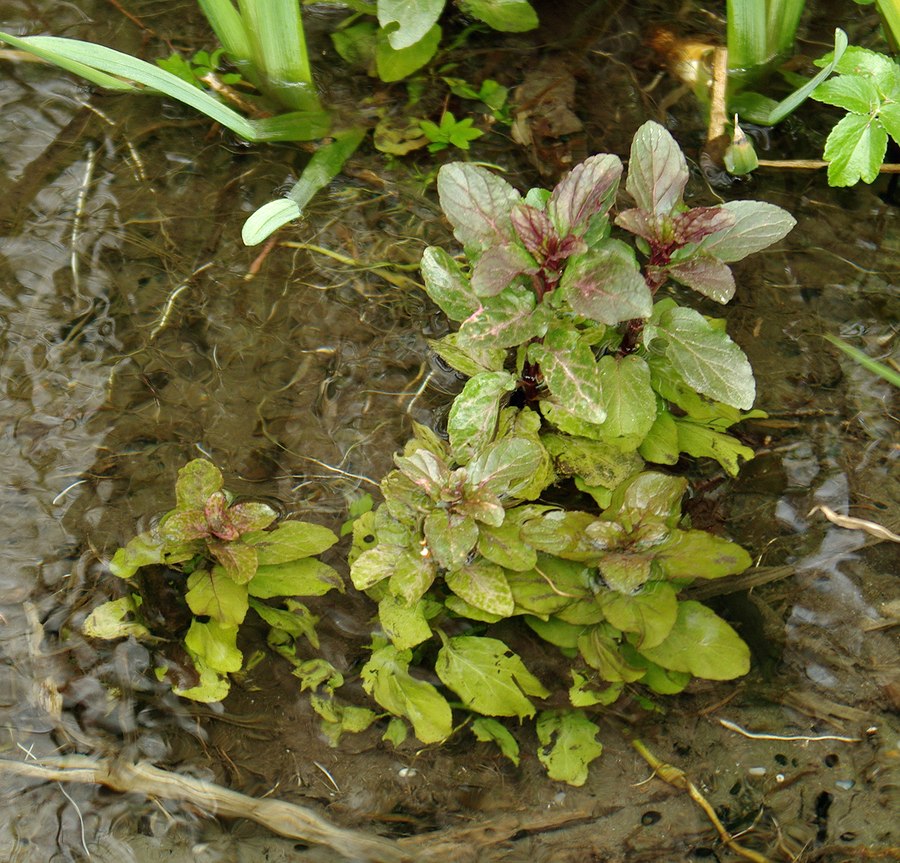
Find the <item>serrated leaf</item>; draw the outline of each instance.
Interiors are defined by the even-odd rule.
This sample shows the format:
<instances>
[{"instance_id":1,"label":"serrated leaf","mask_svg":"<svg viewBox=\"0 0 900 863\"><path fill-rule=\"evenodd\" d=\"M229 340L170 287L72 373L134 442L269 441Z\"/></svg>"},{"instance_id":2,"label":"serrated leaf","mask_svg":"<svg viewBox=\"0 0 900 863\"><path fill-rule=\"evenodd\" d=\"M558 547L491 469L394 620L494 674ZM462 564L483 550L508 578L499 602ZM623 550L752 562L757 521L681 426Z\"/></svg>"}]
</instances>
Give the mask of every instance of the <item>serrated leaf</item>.
<instances>
[{"instance_id":1,"label":"serrated leaf","mask_svg":"<svg viewBox=\"0 0 900 863\"><path fill-rule=\"evenodd\" d=\"M449 480L450 472L445 462L438 456L426 449L420 448L406 456L395 456L394 460L398 468L411 482L432 499L437 499ZM389 495L385 494L386 500Z\"/></svg>"},{"instance_id":2,"label":"serrated leaf","mask_svg":"<svg viewBox=\"0 0 900 863\"><path fill-rule=\"evenodd\" d=\"M555 397L579 418L591 423L602 423L606 418L603 394L599 381L598 365L590 346L583 341L575 330L556 328L548 332L543 342L531 344L528 349L529 360L539 365L548 387Z\"/></svg>"},{"instance_id":3,"label":"serrated leaf","mask_svg":"<svg viewBox=\"0 0 900 863\"><path fill-rule=\"evenodd\" d=\"M408 47L397 49L391 46L388 35L381 28L376 34L375 60L379 78L385 82L399 81L408 76L429 62L436 52L440 42L442 31L440 26L435 23L422 38Z\"/></svg>"},{"instance_id":4,"label":"serrated leaf","mask_svg":"<svg viewBox=\"0 0 900 863\"><path fill-rule=\"evenodd\" d=\"M469 163L455 162L442 166L438 173L437 187L441 206L454 229L454 236L468 249L474 250L476 255L495 245L503 245L513 238L509 214L521 198L520 194L506 181L484 168Z\"/></svg>"},{"instance_id":5,"label":"serrated leaf","mask_svg":"<svg viewBox=\"0 0 900 863\"><path fill-rule=\"evenodd\" d=\"M235 626L243 622L248 609L248 590L246 585L237 583L226 575L222 567L214 567L211 571L203 569L197 570L188 577L185 599L192 612L198 616L207 615L225 626Z\"/></svg>"},{"instance_id":6,"label":"serrated leaf","mask_svg":"<svg viewBox=\"0 0 900 863\"><path fill-rule=\"evenodd\" d=\"M579 710L541 711L536 722L536 730L541 747L538 751L538 758L547 770L549 778L575 786L582 786L587 779L589 764L601 755L603 746L595 739L600 729Z\"/></svg>"},{"instance_id":7,"label":"serrated leaf","mask_svg":"<svg viewBox=\"0 0 900 863\"><path fill-rule=\"evenodd\" d=\"M870 78L876 82L880 90L886 94L891 94L897 87L900 82L900 74L896 63L888 56L871 50L856 46L848 46L834 68L839 75L862 76ZM814 62L819 66L826 66L833 57L833 51Z\"/></svg>"},{"instance_id":8,"label":"serrated leaf","mask_svg":"<svg viewBox=\"0 0 900 863\"><path fill-rule=\"evenodd\" d=\"M249 602L251 607L268 624L287 633L294 638L305 636L313 647L318 648L319 642L315 627L319 620L317 616L313 615L305 605L290 599L285 602L286 608L279 608L270 606L251 598Z\"/></svg>"},{"instance_id":9,"label":"serrated leaf","mask_svg":"<svg viewBox=\"0 0 900 863\"><path fill-rule=\"evenodd\" d=\"M640 458L635 453L624 453L619 449L605 442L574 436L554 434L546 434L541 437L544 444L554 459L559 473L565 476L575 475L581 477L589 486L601 486L612 489L643 466Z\"/></svg>"},{"instance_id":10,"label":"serrated leaf","mask_svg":"<svg viewBox=\"0 0 900 863\"><path fill-rule=\"evenodd\" d=\"M472 270L471 287L479 297L495 296L511 284L518 276L535 274L539 270L533 258L520 246L513 242L487 248L476 262Z\"/></svg>"},{"instance_id":11,"label":"serrated leaf","mask_svg":"<svg viewBox=\"0 0 900 863\"><path fill-rule=\"evenodd\" d=\"M598 570L604 582L613 590L628 594L639 589L650 578L654 554L647 552L625 552L619 553L611 552L602 556L597 562Z\"/></svg>"},{"instance_id":12,"label":"serrated leaf","mask_svg":"<svg viewBox=\"0 0 900 863\"><path fill-rule=\"evenodd\" d=\"M344 587L340 574L333 568L315 559L305 558L283 563L258 567L256 574L248 584L250 595L260 598L269 598L277 596L322 596L334 589L343 592Z\"/></svg>"},{"instance_id":13,"label":"serrated leaf","mask_svg":"<svg viewBox=\"0 0 900 863\"><path fill-rule=\"evenodd\" d=\"M750 567L752 560L747 551L740 546L726 539L698 530L676 530L666 542L656 548L657 561L668 578L699 578L712 579L740 573Z\"/></svg>"},{"instance_id":14,"label":"serrated leaf","mask_svg":"<svg viewBox=\"0 0 900 863\"><path fill-rule=\"evenodd\" d=\"M569 689L569 699L573 707L587 707L599 704L606 706L610 705L617 700L624 688L624 683L611 683L599 691L588 687L589 678L579 672L572 670L573 685Z\"/></svg>"},{"instance_id":15,"label":"serrated leaf","mask_svg":"<svg viewBox=\"0 0 900 863\"><path fill-rule=\"evenodd\" d=\"M722 205L722 209L728 211L735 219L734 225L707 237L700 245L700 249L726 263L736 262L751 254L762 250L784 238L796 224L796 220L788 213L781 208L769 203L756 201L731 201Z\"/></svg>"},{"instance_id":16,"label":"serrated leaf","mask_svg":"<svg viewBox=\"0 0 900 863\"><path fill-rule=\"evenodd\" d=\"M460 346L459 334L455 332L450 334L439 340L429 340L429 346L447 365L466 376L471 377L484 372L491 372L502 371L507 354L506 350L473 345Z\"/></svg>"},{"instance_id":17,"label":"serrated leaf","mask_svg":"<svg viewBox=\"0 0 900 863\"><path fill-rule=\"evenodd\" d=\"M117 549L109 564L109 570L114 576L125 579L131 578L141 567L149 565L162 563L165 559L165 550L168 543L158 534L151 532L144 532L133 538L122 548Z\"/></svg>"},{"instance_id":18,"label":"serrated leaf","mask_svg":"<svg viewBox=\"0 0 900 863\"><path fill-rule=\"evenodd\" d=\"M398 651L391 645L376 650L360 672L364 689L384 708L395 715L405 717L412 723L415 734L422 743L438 743L447 738L453 730L451 710L445 698L429 683L414 678L408 673L411 651Z\"/></svg>"},{"instance_id":19,"label":"serrated leaf","mask_svg":"<svg viewBox=\"0 0 900 863\"><path fill-rule=\"evenodd\" d=\"M653 647L661 643L668 635L675 623L678 604L675 590L668 582L654 581L645 584L639 592L632 594L625 594L614 591L604 592L598 595L597 600L608 622L621 631L633 634L633 642L638 647Z\"/></svg>"},{"instance_id":20,"label":"serrated leaf","mask_svg":"<svg viewBox=\"0 0 900 863\"><path fill-rule=\"evenodd\" d=\"M477 549L485 559L509 570L518 571L526 571L531 569L537 564L537 553L520 538L520 526L514 523L505 523L499 526L482 525L479 530Z\"/></svg>"},{"instance_id":21,"label":"serrated leaf","mask_svg":"<svg viewBox=\"0 0 900 863\"><path fill-rule=\"evenodd\" d=\"M871 79L858 75L840 75L821 84L814 90L811 96L815 100L844 109L857 114L870 114L877 110L881 102L878 89Z\"/></svg>"},{"instance_id":22,"label":"serrated leaf","mask_svg":"<svg viewBox=\"0 0 900 863\"><path fill-rule=\"evenodd\" d=\"M499 497L515 497L519 490L529 484L534 474L542 466L544 453L542 445L535 439L520 437L505 437L491 444L476 455L467 467L468 475L467 487L472 490L483 489ZM490 523L499 524L493 520L482 519Z\"/></svg>"},{"instance_id":23,"label":"serrated leaf","mask_svg":"<svg viewBox=\"0 0 900 863\"><path fill-rule=\"evenodd\" d=\"M643 358L635 355L629 355L622 358L606 355L598 361L598 374L607 416L600 426L606 439L627 451L633 451L644 439L655 419L657 410L656 399L650 383L650 370Z\"/></svg>"},{"instance_id":24,"label":"serrated leaf","mask_svg":"<svg viewBox=\"0 0 900 863\"><path fill-rule=\"evenodd\" d=\"M427 548L423 546L421 553L406 552L398 558L388 582L390 593L401 598L409 604L417 602L428 591L436 576L435 564L432 558L427 552Z\"/></svg>"},{"instance_id":25,"label":"serrated leaf","mask_svg":"<svg viewBox=\"0 0 900 863\"><path fill-rule=\"evenodd\" d=\"M448 588L465 601L476 608L504 617L512 616L515 608L512 593L506 578L504 571L501 567L484 560L476 558L473 562L445 575L445 581Z\"/></svg>"},{"instance_id":26,"label":"serrated leaf","mask_svg":"<svg viewBox=\"0 0 900 863\"><path fill-rule=\"evenodd\" d=\"M449 639L442 635L443 644L435 662L435 671L443 683L458 695L467 709L487 716L516 716L520 718L532 717L536 711L527 695L546 699L550 695L537 678L528 671L521 659L500 640L482 636L460 636Z\"/></svg>"},{"instance_id":27,"label":"serrated leaf","mask_svg":"<svg viewBox=\"0 0 900 863\"><path fill-rule=\"evenodd\" d=\"M438 247L427 247L423 253L420 265L420 269L427 293L432 300L451 320L461 321L469 317L481 307L481 301L474 291L467 276L463 273L459 264L444 250Z\"/></svg>"},{"instance_id":28,"label":"serrated leaf","mask_svg":"<svg viewBox=\"0 0 900 863\"><path fill-rule=\"evenodd\" d=\"M515 765L519 766L519 745L508 729L497 720L487 717L478 717L472 722L471 729L477 740L481 742L492 742L496 744L502 754Z\"/></svg>"},{"instance_id":29,"label":"serrated leaf","mask_svg":"<svg viewBox=\"0 0 900 863\"><path fill-rule=\"evenodd\" d=\"M746 674L750 667L750 655L748 647L732 628L710 609L695 601L680 602L676 622L668 637L656 647L641 649L640 653L664 668L714 680L729 680Z\"/></svg>"},{"instance_id":30,"label":"serrated leaf","mask_svg":"<svg viewBox=\"0 0 900 863\"><path fill-rule=\"evenodd\" d=\"M379 620L385 633L397 650L406 650L417 645L431 637L432 632L425 615L425 602L421 600L411 605L394 596L386 596L379 602L378 609Z\"/></svg>"},{"instance_id":31,"label":"serrated leaf","mask_svg":"<svg viewBox=\"0 0 900 863\"><path fill-rule=\"evenodd\" d=\"M436 509L426 517L424 524L424 534L428 549L437 565L444 569L457 569L464 564L478 539L479 530L473 519L453 514L444 509Z\"/></svg>"},{"instance_id":32,"label":"serrated leaf","mask_svg":"<svg viewBox=\"0 0 900 863\"><path fill-rule=\"evenodd\" d=\"M137 618L138 610L138 601L133 597L129 595L103 603L97 607L87 616L82 625L82 633L88 638L111 639L133 636L138 639L144 639L151 635L149 631Z\"/></svg>"},{"instance_id":33,"label":"serrated leaf","mask_svg":"<svg viewBox=\"0 0 900 863\"><path fill-rule=\"evenodd\" d=\"M722 331L715 328L699 313L692 309L677 307L666 311L660 316L659 329L666 342L665 354L674 368L686 382L698 392L718 401L745 410L752 407L756 392L752 369L743 351Z\"/></svg>"},{"instance_id":34,"label":"serrated leaf","mask_svg":"<svg viewBox=\"0 0 900 863\"><path fill-rule=\"evenodd\" d=\"M894 102L882 105L878 117L887 132L895 142L900 142L900 103Z\"/></svg>"},{"instance_id":35,"label":"serrated leaf","mask_svg":"<svg viewBox=\"0 0 900 863\"><path fill-rule=\"evenodd\" d=\"M183 642L188 650L200 657L204 664L214 671L221 673L230 673L240 671L243 661L243 655L236 645L238 625L224 625L214 620L201 624L196 618L192 622Z\"/></svg>"},{"instance_id":36,"label":"serrated leaf","mask_svg":"<svg viewBox=\"0 0 900 863\"><path fill-rule=\"evenodd\" d=\"M507 348L526 343L531 339L543 335L547 328L548 314L543 306L537 306L534 292L520 286L514 286L506 289L496 296L484 299L483 305L463 322L457 335L459 347L492 348Z\"/></svg>"},{"instance_id":37,"label":"serrated leaf","mask_svg":"<svg viewBox=\"0 0 900 863\"><path fill-rule=\"evenodd\" d=\"M886 151L887 141L887 133L876 117L848 114L837 123L828 135L824 151L824 158L828 163L828 183L832 186L852 186L861 179L867 183L873 182L878 175Z\"/></svg>"},{"instance_id":38,"label":"serrated leaf","mask_svg":"<svg viewBox=\"0 0 900 863\"><path fill-rule=\"evenodd\" d=\"M527 0L460 0L459 5L463 12L484 22L495 30L507 32L522 32L533 29L538 26L538 19L535 11Z\"/></svg>"},{"instance_id":39,"label":"serrated leaf","mask_svg":"<svg viewBox=\"0 0 900 863\"><path fill-rule=\"evenodd\" d=\"M669 132L656 122L648 121L639 128L632 141L626 188L641 209L653 214L669 214L681 201L689 175L686 162L681 151Z\"/></svg>"},{"instance_id":40,"label":"serrated leaf","mask_svg":"<svg viewBox=\"0 0 900 863\"><path fill-rule=\"evenodd\" d=\"M682 498L688 487L687 480L654 471L646 471L630 479L615 490L610 506L603 515L603 519L611 519L624 525L629 532L645 521L659 521L671 528L675 527L680 517Z\"/></svg>"},{"instance_id":41,"label":"serrated leaf","mask_svg":"<svg viewBox=\"0 0 900 863\"><path fill-rule=\"evenodd\" d=\"M735 282L731 269L724 263L711 255L699 252L687 260L671 264L664 268L664 272L672 279L691 288L701 294L723 304L731 300L735 292Z\"/></svg>"},{"instance_id":42,"label":"serrated leaf","mask_svg":"<svg viewBox=\"0 0 900 863\"><path fill-rule=\"evenodd\" d=\"M423 38L437 22L444 6L444 0L380 0L377 4L377 15L380 26L386 29L391 46L396 49L408 48Z\"/></svg>"},{"instance_id":43,"label":"serrated leaf","mask_svg":"<svg viewBox=\"0 0 900 863\"><path fill-rule=\"evenodd\" d=\"M461 464L467 463L473 455L486 447L494 439L502 394L515 390L516 382L512 375L504 371L481 373L467 381L462 391L455 399L449 413L447 427L452 450L457 462Z\"/></svg>"},{"instance_id":44,"label":"serrated leaf","mask_svg":"<svg viewBox=\"0 0 900 863\"><path fill-rule=\"evenodd\" d=\"M754 451L740 442L737 438L714 430L705 425L680 419L675 420L678 437L678 449L695 457L710 457L716 459L730 476L737 476L740 469L740 459L749 460L755 456Z\"/></svg>"},{"instance_id":45,"label":"serrated leaf","mask_svg":"<svg viewBox=\"0 0 900 863\"><path fill-rule=\"evenodd\" d=\"M650 316L652 309L652 294L638 268L633 251L625 244L617 240L607 240L584 253L571 257L567 263L560 282L561 294L575 313L611 326L623 321Z\"/></svg>"},{"instance_id":46,"label":"serrated leaf","mask_svg":"<svg viewBox=\"0 0 900 863\"><path fill-rule=\"evenodd\" d=\"M206 459L194 459L186 464L179 470L176 482L176 500L178 508L202 509L211 495L222 490L224 483L221 473L218 468Z\"/></svg>"},{"instance_id":47,"label":"serrated leaf","mask_svg":"<svg viewBox=\"0 0 900 863\"><path fill-rule=\"evenodd\" d=\"M583 235L592 216L607 211L614 200L623 168L619 157L609 154L597 154L580 163L557 184L552 193L547 206L548 213L560 235L564 237L570 234Z\"/></svg>"},{"instance_id":48,"label":"serrated leaf","mask_svg":"<svg viewBox=\"0 0 900 863\"><path fill-rule=\"evenodd\" d=\"M318 657L298 662L292 670L292 675L298 678L301 682L301 692L310 689L315 690L321 687L327 692L331 692L343 685L344 677L332 664L323 658Z\"/></svg>"},{"instance_id":49,"label":"serrated leaf","mask_svg":"<svg viewBox=\"0 0 900 863\"><path fill-rule=\"evenodd\" d=\"M251 501L237 503L228 508L227 513L228 520L239 535L262 530L270 525L277 519L278 515L271 507L264 503Z\"/></svg>"},{"instance_id":50,"label":"serrated leaf","mask_svg":"<svg viewBox=\"0 0 900 863\"><path fill-rule=\"evenodd\" d=\"M255 548L257 552L259 566L280 564L318 554L328 549L338 541L338 537L329 529L321 525L299 521L284 521L273 531L255 531L242 536L242 542Z\"/></svg>"},{"instance_id":51,"label":"serrated leaf","mask_svg":"<svg viewBox=\"0 0 900 863\"><path fill-rule=\"evenodd\" d=\"M238 584L245 584L251 580L256 573L258 566L257 550L253 547L245 544L241 541L234 541L230 542L209 540L208 545L209 550L215 559L221 564L228 576Z\"/></svg>"}]
</instances>

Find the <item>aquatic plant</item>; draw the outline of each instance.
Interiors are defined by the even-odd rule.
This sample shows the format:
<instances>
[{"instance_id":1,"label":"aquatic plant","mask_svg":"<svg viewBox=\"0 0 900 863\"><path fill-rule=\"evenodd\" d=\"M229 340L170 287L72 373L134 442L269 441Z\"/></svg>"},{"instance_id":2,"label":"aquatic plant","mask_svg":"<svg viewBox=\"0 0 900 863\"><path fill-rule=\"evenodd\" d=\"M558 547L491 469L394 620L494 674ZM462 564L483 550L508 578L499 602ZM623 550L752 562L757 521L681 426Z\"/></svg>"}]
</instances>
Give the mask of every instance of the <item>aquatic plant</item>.
<instances>
[{"instance_id":1,"label":"aquatic plant","mask_svg":"<svg viewBox=\"0 0 900 863\"><path fill-rule=\"evenodd\" d=\"M109 638L132 636L155 643L180 642L194 666L194 674L165 660L157 669L158 676L191 681L174 685L176 694L199 701L221 701L230 689L228 674L242 670L245 658L236 643L240 626L251 609L272 628L271 640L282 646L302 636L317 647L316 618L295 596L319 596L344 587L340 575L331 567L313 558L336 543L338 538L324 526L286 519L270 530L278 514L266 504L250 501L233 502L218 468L204 459L195 459L180 469L176 485L176 507L164 515L152 529L135 537L113 555L108 571L132 585L136 573L149 567L164 567L165 576L190 612L186 632L171 632L171 620L165 621L163 634L150 628L147 614L155 601L151 593L134 587L123 597L97 606L85 621L82 631L90 637ZM263 601L275 597L288 597L280 608Z\"/></svg>"}]
</instances>

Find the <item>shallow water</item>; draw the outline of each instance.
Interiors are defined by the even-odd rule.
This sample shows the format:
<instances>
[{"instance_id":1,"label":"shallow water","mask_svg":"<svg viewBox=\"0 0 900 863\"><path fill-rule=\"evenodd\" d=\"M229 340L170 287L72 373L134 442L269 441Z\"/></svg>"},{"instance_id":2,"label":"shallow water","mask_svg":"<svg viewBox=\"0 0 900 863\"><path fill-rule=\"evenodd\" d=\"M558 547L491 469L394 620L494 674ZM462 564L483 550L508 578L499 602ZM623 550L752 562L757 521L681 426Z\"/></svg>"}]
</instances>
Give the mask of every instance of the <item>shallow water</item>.
<instances>
[{"instance_id":1,"label":"shallow water","mask_svg":"<svg viewBox=\"0 0 900 863\"><path fill-rule=\"evenodd\" d=\"M373 490L414 420L439 423L453 385L427 360L426 341L446 326L401 269L390 280L307 249L277 247L248 281L256 252L239 245L240 223L303 164L289 147L248 148L210 131L208 123L158 100L94 94L44 66L3 61L0 232L0 366L4 383L1 510L6 565L0 573L0 757L16 760L74 752L149 761L259 796L270 794L317 806L340 823L396 837L514 815L521 821L503 842L474 839L458 848L458 860L694 859L716 845L713 828L684 795L659 782L638 785L650 772L626 744L635 729L660 756L686 769L734 831L751 826L774 859L839 860L859 849L896 846L891 815L900 742L898 725L896 547L829 524L810 509L818 503L898 529L896 392L835 352L820 336L835 332L879 357L889 354L897 325L898 211L877 197L884 187L831 190L820 175L760 176L741 194L777 202L795 215L799 225L780 247L737 267L739 294L727 311L731 330L751 358L768 419L745 424L745 435L760 453L736 481L723 483L712 465L691 467L699 489L690 507L697 526L725 524L763 566L791 565L790 577L714 600L752 644L758 665L738 686L705 684L667 704L668 714L612 713L604 719L605 753L582 790L551 783L531 756L517 770L487 748L454 741L441 751L383 744L377 728L328 750L296 681L278 661L264 662L238 684L221 712L180 701L152 678L149 652L137 643L89 644L78 631L89 610L119 589L102 563L148 519L170 507L175 472L188 459L204 454L223 468L229 488L305 518L340 525L352 495ZM12 860L331 860L335 856L274 838L245 821L216 823L189 805L110 793L95 786L28 781L1 774L0 858ZM363 154L285 237L369 263L416 261L425 243L447 241L422 162L386 170L380 157ZM641 53L637 19L620 12L617 24L580 29L577 41L553 27L541 52L577 66L576 111L584 120L584 148L625 154L633 130L652 113L655 98L643 90L653 72L625 62ZM53 6L40 27L140 51L147 35L100 2ZM349 669L363 652L371 609L352 596L336 608L322 605L322 654ZM191 47L205 44L200 23L163 3L133 4L146 25ZM507 165L523 186L539 182L528 152L495 136L478 156ZM864 742L798 742L744 737L714 721L721 717L776 735L837 734ZM37 25L32 3L0 3L0 23L7 31ZM532 62L516 38L517 51L482 58L516 80ZM688 105L677 104L672 115L683 147L696 145L700 129ZM618 93L614 118L601 108L609 91ZM558 140L544 142L557 157L567 152ZM709 198L698 175L692 191Z\"/></svg>"}]
</instances>

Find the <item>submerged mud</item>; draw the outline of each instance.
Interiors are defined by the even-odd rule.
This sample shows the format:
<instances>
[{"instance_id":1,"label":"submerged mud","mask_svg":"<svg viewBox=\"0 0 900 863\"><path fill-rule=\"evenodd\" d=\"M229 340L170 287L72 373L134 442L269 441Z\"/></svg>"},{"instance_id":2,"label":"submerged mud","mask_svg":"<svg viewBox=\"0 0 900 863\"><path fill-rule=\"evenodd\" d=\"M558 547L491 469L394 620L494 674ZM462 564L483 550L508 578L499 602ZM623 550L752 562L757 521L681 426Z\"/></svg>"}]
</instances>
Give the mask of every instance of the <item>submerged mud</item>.
<instances>
[{"instance_id":1,"label":"submerged mud","mask_svg":"<svg viewBox=\"0 0 900 863\"><path fill-rule=\"evenodd\" d=\"M335 823L399 840L454 830L453 861L735 859L689 794L661 781L628 742L638 736L658 758L682 769L742 843L773 860L891 859L898 780L896 548L808 513L819 503L898 529L896 392L836 352L821 335L835 333L882 358L890 352L898 314L898 212L880 198L886 183L844 191L827 188L822 175L760 175L726 194L771 200L793 213L799 225L777 249L737 266L738 296L725 312L731 332L751 358L766 419L745 423L741 433L759 453L735 481L725 481L714 464L681 464L696 486L688 507L695 526L720 529L750 548L758 567L702 597L738 626L756 658L751 676L732 684L702 683L646 709L630 698L599 717L605 750L582 789L552 783L537 760L533 730L519 729L523 758L518 768L462 733L441 748L387 744L378 725L329 749L288 665L271 656L238 678L224 707L186 703L154 680L152 653L134 641L104 644L83 639L79 626L93 607L124 589L104 568L112 551L171 504L175 473L185 461L203 454L222 467L230 490L271 503L281 512L339 527L351 497L374 489L415 420L438 425L459 382L429 361L426 341L447 329L407 269L428 242L448 243L424 159L386 167L379 154L363 152L255 269L256 251L239 245L240 223L303 165L290 147L247 148L211 130L207 122L155 99L99 95L40 65L4 61L0 289L4 485L0 497L7 551L0 579L0 757L19 761L72 753L149 762L259 797L272 796L311 806ZM565 78L549 117L570 110L583 128L537 125L526 144L487 135L474 156L503 165L523 188L549 179L587 152L626 152L632 133L648 117L662 119L640 18L632 9L603 16L585 4L577 39L554 23L536 37L491 38L459 56L468 74L500 77L523 104L534 100L535 74ZM215 820L187 803L19 778L0 772L0 858L12 860L337 860L336 852L274 837L246 820ZM371 636L371 604L353 594L317 603L322 655L351 677ZM49 8L40 26L141 52L144 34L101 3ZM665 115L686 151L700 143L703 124L684 100ZM568 675L558 658L531 644L528 662L547 680ZM4 29L35 27L30 3L4 3ZM155 32L175 32L155 3L138 10ZM209 45L199 22L177 36L188 47ZM697 204L714 198L697 169L690 189ZM264 647L265 632L250 631L244 652Z\"/></svg>"}]
</instances>

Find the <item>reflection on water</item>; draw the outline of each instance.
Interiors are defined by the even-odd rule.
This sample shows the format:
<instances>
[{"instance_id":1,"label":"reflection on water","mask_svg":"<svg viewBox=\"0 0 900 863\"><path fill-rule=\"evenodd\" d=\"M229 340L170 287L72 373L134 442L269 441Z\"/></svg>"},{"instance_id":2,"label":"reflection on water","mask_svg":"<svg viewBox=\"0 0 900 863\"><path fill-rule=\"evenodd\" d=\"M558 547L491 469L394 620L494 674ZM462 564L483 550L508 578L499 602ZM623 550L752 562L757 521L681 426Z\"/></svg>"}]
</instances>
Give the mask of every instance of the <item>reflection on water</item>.
<instances>
[{"instance_id":1,"label":"reflection on water","mask_svg":"<svg viewBox=\"0 0 900 863\"><path fill-rule=\"evenodd\" d=\"M158 101L96 96L43 67L6 63L0 71L0 147L5 195L0 202L0 366L3 384L0 506L5 564L0 571L0 757L25 759L63 752L104 753L162 763L262 795L278 787L320 800L351 819L364 820L392 793L392 808L410 804L409 787L394 778L405 755L384 754L390 782L373 769L373 788L355 783L360 768L328 762L348 791L338 798L293 739L323 749L304 701L284 688L285 678L252 678L235 694L240 706L203 719L155 682L149 651L137 643L87 644L77 632L87 612L119 586L104 573L102 559L151 517L170 507L174 473L187 459L205 454L223 467L233 490L272 501L284 511L340 523L349 497L384 475L412 417L427 422L444 400L425 360L425 338L442 325L419 293L300 249L277 248L252 282L244 278L255 255L238 244L240 222L285 179L291 156L276 148L252 152L207 139L208 124L163 116ZM763 453L725 503L730 531L770 563L793 563L796 575L765 594L785 643L783 674L808 697L784 715L795 721L822 719L819 697L868 717L880 714L896 687L888 630L878 632L895 560L861 536L806 515L817 502L841 512L867 506L888 524L898 513L890 390L823 345L822 331L858 337L876 354L896 320L897 218L866 188L850 199L810 178L773 191L772 198L801 222L785 246L739 272L740 291L729 316L758 373L762 405L773 417L750 428ZM182 837L188 860L261 859L257 839L223 832L188 806L112 795L90 785L62 787L0 776L0 793L13 814L0 822L0 859L81 859L108 860L153 859L165 843ZM385 192L349 182L317 205L297 236L362 260L417 257L428 232L445 239L432 202L409 194L400 183ZM368 633L368 606L353 599L326 615L323 651L336 664L352 665L352 645ZM447 755L427 782L478 797ZM80 12L56 3L54 31L82 20ZM29 21L29 4L12 3L6 30ZM240 723L252 715L265 718L266 730ZM541 795L511 783L506 795Z\"/></svg>"}]
</instances>

